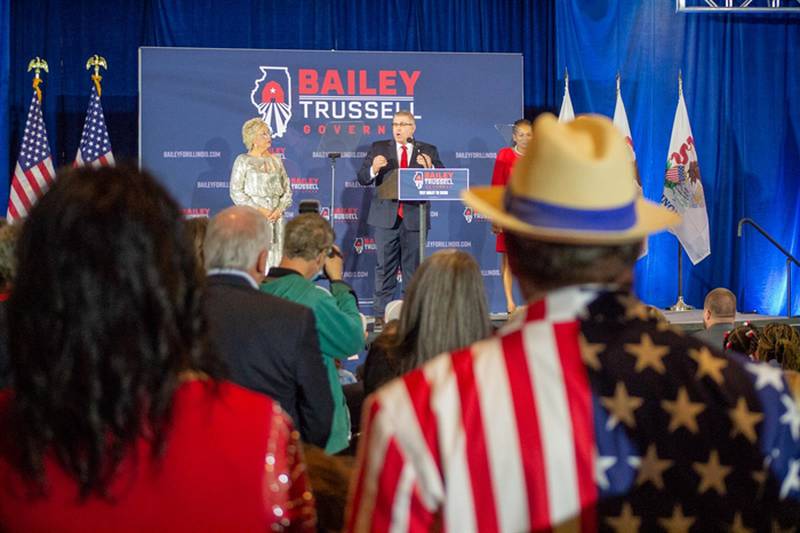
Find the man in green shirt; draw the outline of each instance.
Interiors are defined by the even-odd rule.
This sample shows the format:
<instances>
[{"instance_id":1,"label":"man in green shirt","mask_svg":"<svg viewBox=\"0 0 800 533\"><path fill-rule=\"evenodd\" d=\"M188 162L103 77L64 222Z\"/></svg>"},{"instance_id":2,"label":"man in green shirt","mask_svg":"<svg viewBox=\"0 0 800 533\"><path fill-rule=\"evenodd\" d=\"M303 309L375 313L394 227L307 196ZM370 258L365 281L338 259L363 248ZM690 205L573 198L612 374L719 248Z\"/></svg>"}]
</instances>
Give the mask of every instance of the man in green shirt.
<instances>
[{"instance_id":1,"label":"man in green shirt","mask_svg":"<svg viewBox=\"0 0 800 533\"><path fill-rule=\"evenodd\" d=\"M279 266L270 269L268 277L261 286L261 291L310 307L315 316L321 352L327 371L334 402L334 415L330 436L324 450L329 453L336 453L348 447L350 434L350 422L347 406L339 380L335 360L347 358L363 349L365 340L363 325L353 290L342 280L343 268L343 259L339 250L335 247L333 230L324 218L314 213L306 213L297 216L288 222L285 229L283 256ZM324 271L330 281L330 292L311 281L320 270Z\"/></svg>"}]
</instances>

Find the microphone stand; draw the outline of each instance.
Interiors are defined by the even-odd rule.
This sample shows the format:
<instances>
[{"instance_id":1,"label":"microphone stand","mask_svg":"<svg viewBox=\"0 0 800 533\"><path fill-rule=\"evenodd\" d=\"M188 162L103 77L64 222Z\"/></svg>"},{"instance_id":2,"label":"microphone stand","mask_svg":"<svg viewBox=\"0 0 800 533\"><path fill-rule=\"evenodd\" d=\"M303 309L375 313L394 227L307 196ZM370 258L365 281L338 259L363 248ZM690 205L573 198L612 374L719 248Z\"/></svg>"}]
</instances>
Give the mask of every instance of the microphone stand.
<instances>
[{"instance_id":1,"label":"microphone stand","mask_svg":"<svg viewBox=\"0 0 800 533\"><path fill-rule=\"evenodd\" d=\"M341 153L337 152L329 152L326 156L330 159L331 171L331 188L330 207L329 205L330 213L330 221L331 227L333 227L335 218L334 216L335 196L335 186L336 164L336 159L341 157Z\"/></svg>"}]
</instances>

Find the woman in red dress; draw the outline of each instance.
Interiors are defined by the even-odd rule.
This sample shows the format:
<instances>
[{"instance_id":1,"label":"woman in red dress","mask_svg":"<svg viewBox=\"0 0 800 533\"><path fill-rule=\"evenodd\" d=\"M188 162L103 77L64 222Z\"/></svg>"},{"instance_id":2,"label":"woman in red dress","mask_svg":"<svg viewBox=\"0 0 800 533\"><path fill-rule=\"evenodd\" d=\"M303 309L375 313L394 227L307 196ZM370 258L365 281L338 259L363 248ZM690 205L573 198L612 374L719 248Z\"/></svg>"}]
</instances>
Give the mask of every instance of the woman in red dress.
<instances>
[{"instance_id":1,"label":"woman in red dress","mask_svg":"<svg viewBox=\"0 0 800 533\"><path fill-rule=\"evenodd\" d=\"M23 228L18 247L19 268L8 309L12 388L0 393L0 531L32 531L87 532L100 531L315 531L315 510L301 459L301 448L290 420L272 400L223 380L222 360L208 344L194 251L182 225L179 207L151 177L132 168L68 169L34 207Z\"/></svg>"},{"instance_id":2,"label":"woman in red dress","mask_svg":"<svg viewBox=\"0 0 800 533\"><path fill-rule=\"evenodd\" d=\"M514 163L523 155L532 135L532 129L531 122L525 119L520 119L513 123L512 138L512 146L501 149L497 155L491 182L492 186L505 186L509 179ZM492 230L496 235L496 251L501 255L501 272L507 305L507 311L510 315L517 307L513 300L513 278L508 264L504 236L500 229L494 226Z\"/></svg>"}]
</instances>

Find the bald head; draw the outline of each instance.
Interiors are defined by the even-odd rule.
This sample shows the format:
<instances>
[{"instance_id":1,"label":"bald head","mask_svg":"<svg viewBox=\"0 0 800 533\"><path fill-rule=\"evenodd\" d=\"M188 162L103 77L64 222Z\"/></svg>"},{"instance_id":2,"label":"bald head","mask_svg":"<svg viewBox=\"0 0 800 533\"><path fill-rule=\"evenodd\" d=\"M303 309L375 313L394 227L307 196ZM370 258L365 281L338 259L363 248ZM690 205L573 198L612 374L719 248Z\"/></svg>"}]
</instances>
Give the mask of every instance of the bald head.
<instances>
[{"instance_id":1,"label":"bald head","mask_svg":"<svg viewBox=\"0 0 800 533\"><path fill-rule=\"evenodd\" d=\"M714 289L708 293L704 301L704 320L707 326L717 323L732 323L735 321L736 307L736 297L731 291L725 288L720 287Z\"/></svg>"},{"instance_id":2,"label":"bald head","mask_svg":"<svg viewBox=\"0 0 800 533\"><path fill-rule=\"evenodd\" d=\"M261 266L260 256L268 252L268 224L264 216L255 209L247 206L233 206L222 211L212 218L209 224L204 242L205 265L207 269L232 269L248 272Z\"/></svg>"}]
</instances>

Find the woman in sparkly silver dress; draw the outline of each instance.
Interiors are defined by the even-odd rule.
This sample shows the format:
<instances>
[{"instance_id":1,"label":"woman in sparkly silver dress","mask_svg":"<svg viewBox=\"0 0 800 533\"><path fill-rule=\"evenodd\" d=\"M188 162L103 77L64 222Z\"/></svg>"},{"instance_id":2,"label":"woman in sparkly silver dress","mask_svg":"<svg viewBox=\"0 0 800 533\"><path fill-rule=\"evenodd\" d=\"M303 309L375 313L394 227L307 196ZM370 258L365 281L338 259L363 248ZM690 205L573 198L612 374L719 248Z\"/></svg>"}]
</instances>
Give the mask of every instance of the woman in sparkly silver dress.
<instances>
[{"instance_id":1,"label":"woman in sparkly silver dress","mask_svg":"<svg viewBox=\"0 0 800 533\"><path fill-rule=\"evenodd\" d=\"M281 261L285 220L283 214L292 202L292 193L288 177L281 160L268 152L271 145L271 130L260 118L254 118L245 122L242 128L242 138L248 152L239 155L234 162L230 180L230 197L236 205L246 205L258 209L269 220L270 232L269 253L267 263L268 267L276 266Z\"/></svg>"}]
</instances>

